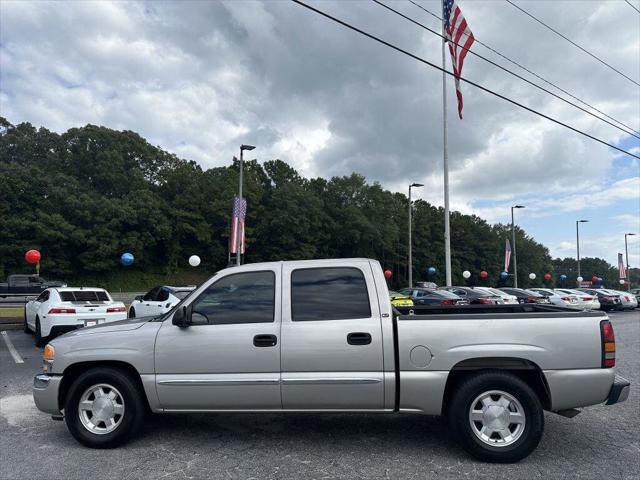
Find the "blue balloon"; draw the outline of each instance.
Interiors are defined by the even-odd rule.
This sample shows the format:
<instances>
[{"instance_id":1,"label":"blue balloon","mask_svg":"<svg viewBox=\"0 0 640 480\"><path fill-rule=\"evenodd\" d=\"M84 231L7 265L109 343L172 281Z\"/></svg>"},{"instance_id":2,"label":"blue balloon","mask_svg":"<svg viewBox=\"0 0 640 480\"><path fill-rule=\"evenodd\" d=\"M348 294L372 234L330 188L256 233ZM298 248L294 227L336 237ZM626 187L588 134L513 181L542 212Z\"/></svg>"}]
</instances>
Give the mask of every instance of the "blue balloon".
<instances>
[{"instance_id":1,"label":"blue balloon","mask_svg":"<svg viewBox=\"0 0 640 480\"><path fill-rule=\"evenodd\" d=\"M427 271L429 275L432 275L436 273L436 268L434 267L428 267Z\"/></svg>"},{"instance_id":2,"label":"blue balloon","mask_svg":"<svg viewBox=\"0 0 640 480\"><path fill-rule=\"evenodd\" d=\"M563 274L560 277L561 280L563 281L567 279L567 275Z\"/></svg>"},{"instance_id":3,"label":"blue balloon","mask_svg":"<svg viewBox=\"0 0 640 480\"><path fill-rule=\"evenodd\" d=\"M500 278L504 280L505 279L507 278L509 274L507 274L509 273L504 271L500 273Z\"/></svg>"},{"instance_id":4,"label":"blue balloon","mask_svg":"<svg viewBox=\"0 0 640 480\"><path fill-rule=\"evenodd\" d=\"M598 281L599 283L603 283L603 279L602 277L598 277Z\"/></svg>"},{"instance_id":5,"label":"blue balloon","mask_svg":"<svg viewBox=\"0 0 640 480\"><path fill-rule=\"evenodd\" d=\"M120 260L121 264L125 266L129 266L133 264L134 260L134 256L130 253L126 252L128 253L123 253L120 258Z\"/></svg>"}]
</instances>

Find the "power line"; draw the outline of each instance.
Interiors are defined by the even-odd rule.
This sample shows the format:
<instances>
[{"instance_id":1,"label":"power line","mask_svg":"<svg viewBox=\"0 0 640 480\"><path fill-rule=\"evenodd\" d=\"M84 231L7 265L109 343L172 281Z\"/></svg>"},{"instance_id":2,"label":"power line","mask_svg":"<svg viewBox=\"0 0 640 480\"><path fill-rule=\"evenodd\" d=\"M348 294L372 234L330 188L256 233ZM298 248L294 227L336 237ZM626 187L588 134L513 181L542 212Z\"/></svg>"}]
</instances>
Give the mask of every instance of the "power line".
<instances>
[{"instance_id":1,"label":"power line","mask_svg":"<svg viewBox=\"0 0 640 480\"><path fill-rule=\"evenodd\" d=\"M526 67L496 50L492 47L475 38L475 43L478 43L502 58L515 65L532 75L549 85L553 86L558 90L584 105L624 127L634 133L640 135L640 131L609 115L592 105L567 91L556 84L548 80ZM442 21L442 18L421 5L412 0L407 0L411 3L440 21Z\"/></svg>"},{"instance_id":2,"label":"power line","mask_svg":"<svg viewBox=\"0 0 640 480\"><path fill-rule=\"evenodd\" d=\"M640 9L639 9L635 6L628 0L625 0L626 3L639 13L640 13Z\"/></svg>"},{"instance_id":3,"label":"power line","mask_svg":"<svg viewBox=\"0 0 640 480\"><path fill-rule=\"evenodd\" d=\"M475 56L529 84L539 89L597 119L604 122L621 131L636 138L640 139L640 134L633 133L633 130L629 131L601 117L549 90L508 69L489 59L471 50L465 48L463 44L457 43L455 44ZM440 33L409 17L378 0L371 0L375 3L383 7L401 17L441 38L446 40L444 36Z\"/></svg>"},{"instance_id":4,"label":"power line","mask_svg":"<svg viewBox=\"0 0 640 480\"><path fill-rule=\"evenodd\" d=\"M582 51L586 53L601 63L625 78L640 87L640 83L626 75L597 56L576 43L561 33L545 23L533 15L514 3L510 0L505 0L505 1L531 18L570 43Z\"/></svg>"},{"instance_id":5,"label":"power line","mask_svg":"<svg viewBox=\"0 0 640 480\"><path fill-rule=\"evenodd\" d=\"M537 115L550 121L582 135L595 141L634 158L640 159L640 156L634 154L567 124L505 96L461 76L456 77L462 81L481 90ZM446 74L453 77L453 73L443 68L405 50L363 30L305 3L300 0L290 0L293 2L307 9L328 19L373 40Z\"/></svg>"}]
</instances>

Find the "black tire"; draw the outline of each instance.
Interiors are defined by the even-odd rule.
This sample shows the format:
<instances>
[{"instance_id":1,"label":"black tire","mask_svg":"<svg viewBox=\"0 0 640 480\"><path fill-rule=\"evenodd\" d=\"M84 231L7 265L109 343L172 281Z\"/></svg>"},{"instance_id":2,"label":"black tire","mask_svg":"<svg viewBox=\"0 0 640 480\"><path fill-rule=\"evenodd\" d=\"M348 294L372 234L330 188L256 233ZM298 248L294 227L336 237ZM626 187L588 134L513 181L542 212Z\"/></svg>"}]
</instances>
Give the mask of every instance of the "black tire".
<instances>
[{"instance_id":1,"label":"black tire","mask_svg":"<svg viewBox=\"0 0 640 480\"><path fill-rule=\"evenodd\" d=\"M132 306L129 310L129 318L135 318L136 314L135 316L135 310Z\"/></svg>"},{"instance_id":2,"label":"black tire","mask_svg":"<svg viewBox=\"0 0 640 480\"><path fill-rule=\"evenodd\" d=\"M26 307L25 306L24 315L24 322L23 329L24 327L24 332L28 334L32 334L33 333L29 327L27 321L26 311Z\"/></svg>"},{"instance_id":3,"label":"black tire","mask_svg":"<svg viewBox=\"0 0 640 480\"><path fill-rule=\"evenodd\" d=\"M68 429L76 440L87 447L103 449L116 447L124 443L134 435L143 423L147 409L144 394L130 374L122 370L109 367L98 367L89 370L78 377L71 386L65 402L65 421ZM93 433L84 426L80 418L79 409L79 402L84 392L89 388L98 384L105 384L115 387L122 396L124 407L124 412L118 426L112 432L101 434Z\"/></svg>"},{"instance_id":4,"label":"black tire","mask_svg":"<svg viewBox=\"0 0 640 480\"><path fill-rule=\"evenodd\" d=\"M39 318L36 315L35 343L36 347L41 348L45 346L48 343L49 337L42 337L41 332L41 327Z\"/></svg>"},{"instance_id":5,"label":"black tire","mask_svg":"<svg viewBox=\"0 0 640 480\"><path fill-rule=\"evenodd\" d=\"M498 463L509 463L516 462L528 456L536 448L540 441L544 430L544 413L541 403L534 391L521 379L509 373L497 370L493 370L473 375L466 379L458 386L453 394L447 413L449 425L453 433L463 448L479 460ZM469 415L474 400L484 393L495 390L504 392L515 398L521 405L525 418L525 425L519 437L511 444L499 446L489 445L479 438L474 431Z\"/></svg>"}]
</instances>

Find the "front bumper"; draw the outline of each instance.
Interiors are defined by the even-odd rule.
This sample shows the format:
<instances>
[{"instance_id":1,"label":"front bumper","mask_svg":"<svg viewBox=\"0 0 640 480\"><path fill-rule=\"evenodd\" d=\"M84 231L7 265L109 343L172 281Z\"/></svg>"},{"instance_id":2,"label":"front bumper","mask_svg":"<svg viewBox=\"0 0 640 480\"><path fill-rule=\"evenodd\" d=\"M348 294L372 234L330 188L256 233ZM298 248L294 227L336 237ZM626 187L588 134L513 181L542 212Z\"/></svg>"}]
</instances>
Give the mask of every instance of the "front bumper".
<instances>
[{"instance_id":1,"label":"front bumper","mask_svg":"<svg viewBox=\"0 0 640 480\"><path fill-rule=\"evenodd\" d=\"M58 395L62 376L57 376L40 374L35 376L32 390L35 403L38 409L46 413L57 416L61 414L58 402Z\"/></svg>"},{"instance_id":2,"label":"front bumper","mask_svg":"<svg viewBox=\"0 0 640 480\"><path fill-rule=\"evenodd\" d=\"M623 377L616 375L615 379L610 391L605 405L612 405L618 403L624 402L628 398L630 391L630 382Z\"/></svg>"}]
</instances>

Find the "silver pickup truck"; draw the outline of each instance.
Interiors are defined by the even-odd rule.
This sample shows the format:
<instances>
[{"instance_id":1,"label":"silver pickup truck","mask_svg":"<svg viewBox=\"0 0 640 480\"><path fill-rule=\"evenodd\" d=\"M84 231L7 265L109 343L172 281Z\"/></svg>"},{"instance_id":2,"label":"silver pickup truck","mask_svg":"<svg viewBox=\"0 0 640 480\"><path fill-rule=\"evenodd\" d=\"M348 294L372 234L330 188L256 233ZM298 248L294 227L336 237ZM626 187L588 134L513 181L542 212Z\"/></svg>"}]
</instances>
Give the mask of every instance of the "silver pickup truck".
<instances>
[{"instance_id":1,"label":"silver pickup truck","mask_svg":"<svg viewBox=\"0 0 640 480\"><path fill-rule=\"evenodd\" d=\"M33 394L37 407L57 419L64 418L71 434L85 446L103 448L119 445L136 431L147 412L392 412L445 415L464 449L482 460L500 462L518 461L535 449L543 433L544 409L570 417L578 413L577 407L625 401L629 393L629 382L615 375L615 341L612 327L605 313L567 311L557 307L511 305L423 308L399 312L391 304L384 274L378 261L365 259L339 259L250 264L221 270L165 315L152 318L138 318L76 330L50 342L44 349L44 372L34 378Z\"/></svg>"}]
</instances>

